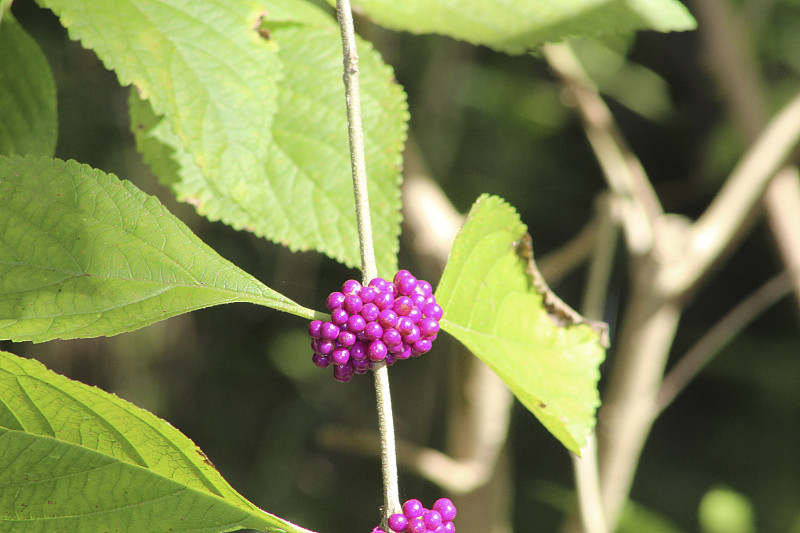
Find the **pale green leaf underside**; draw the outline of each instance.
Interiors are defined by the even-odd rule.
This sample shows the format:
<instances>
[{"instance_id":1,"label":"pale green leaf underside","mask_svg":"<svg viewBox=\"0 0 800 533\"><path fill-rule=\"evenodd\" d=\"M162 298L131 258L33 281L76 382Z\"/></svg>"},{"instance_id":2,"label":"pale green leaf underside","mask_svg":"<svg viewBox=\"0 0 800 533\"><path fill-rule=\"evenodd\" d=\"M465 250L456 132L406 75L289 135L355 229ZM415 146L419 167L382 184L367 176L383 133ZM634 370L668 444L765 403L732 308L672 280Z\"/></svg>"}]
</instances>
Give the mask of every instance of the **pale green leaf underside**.
<instances>
[{"instance_id":1,"label":"pale green leaf underside","mask_svg":"<svg viewBox=\"0 0 800 533\"><path fill-rule=\"evenodd\" d=\"M52 156L55 151L57 132L56 93L55 84L47 61L36 43L24 30L9 12L5 12L0 25L0 155L41 155Z\"/></svg>"},{"instance_id":2,"label":"pale green leaf underside","mask_svg":"<svg viewBox=\"0 0 800 533\"><path fill-rule=\"evenodd\" d=\"M526 271L526 260L517 254L516 246L527 230L515 210L499 198L483 195L474 205L455 242L436 293L437 300L444 309L443 328L459 340L501 377L518 399L541 421L543 425L571 451L578 453L595 424L595 411L599 404L597 384L604 353L598 334L585 324L559 328L550 318L543 304L542 296L532 284Z\"/></svg>"},{"instance_id":3,"label":"pale green leaf underside","mask_svg":"<svg viewBox=\"0 0 800 533\"><path fill-rule=\"evenodd\" d=\"M278 109L270 124L271 143L263 145L266 161L251 174L213 176L196 164L179 138L173 133L169 116L162 121L133 94L130 100L132 125L140 151L162 181L172 187L180 200L193 203L201 214L253 232L297 250L315 249L351 267L359 265L360 260L347 135L345 101L341 78L342 62L339 29L329 16L308 3L295 0L272 2L263 21L270 43L275 46L284 75L277 89ZM403 91L392 80L392 72L366 42L359 42L363 118L374 237L379 273L391 276L396 269L400 221L400 170L407 112Z\"/></svg>"},{"instance_id":4,"label":"pale green leaf underside","mask_svg":"<svg viewBox=\"0 0 800 533\"><path fill-rule=\"evenodd\" d=\"M232 302L251 302L311 318L313 313L272 290L221 257L201 241L153 197L147 195L128 182L84 165L52 159L14 156L10 158L0 157L0 338L40 342L56 338L92 337L129 331L175 315L208 306Z\"/></svg>"},{"instance_id":5,"label":"pale green leaf underside","mask_svg":"<svg viewBox=\"0 0 800 533\"><path fill-rule=\"evenodd\" d=\"M353 4L378 23L392 29L407 31L417 34L437 33L512 54L521 54L547 42L557 41L576 36L638 30L677 31L695 29L696 23L685 7L676 0L505 0L501 2L478 0L407 0L400 2L393 0L354 0Z\"/></svg>"},{"instance_id":6,"label":"pale green leaf underside","mask_svg":"<svg viewBox=\"0 0 800 533\"><path fill-rule=\"evenodd\" d=\"M223 478L194 443L165 421L113 395L53 373L37 362L0 351L0 530L19 532L124 532L177 531L211 533L245 528L296 533L308 531L260 510L236 492Z\"/></svg>"}]
</instances>

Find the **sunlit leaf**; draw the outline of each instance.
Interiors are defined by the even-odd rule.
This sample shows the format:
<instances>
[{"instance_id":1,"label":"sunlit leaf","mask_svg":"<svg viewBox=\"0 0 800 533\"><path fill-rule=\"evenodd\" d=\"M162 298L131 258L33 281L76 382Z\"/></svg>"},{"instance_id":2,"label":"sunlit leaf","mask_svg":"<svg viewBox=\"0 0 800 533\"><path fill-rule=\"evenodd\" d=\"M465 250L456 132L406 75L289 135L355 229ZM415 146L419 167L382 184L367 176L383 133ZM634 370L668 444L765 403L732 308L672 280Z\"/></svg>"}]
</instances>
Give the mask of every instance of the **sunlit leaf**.
<instances>
[{"instance_id":1,"label":"sunlit leaf","mask_svg":"<svg viewBox=\"0 0 800 533\"><path fill-rule=\"evenodd\" d=\"M0 26L0 155L43 155L52 156L55 150L57 133L56 95L55 84L47 61L36 43L24 30L8 11L3 16Z\"/></svg>"},{"instance_id":2,"label":"sunlit leaf","mask_svg":"<svg viewBox=\"0 0 800 533\"><path fill-rule=\"evenodd\" d=\"M251 302L308 317L314 314L272 290L221 257L201 241L153 197L147 195L128 182L84 165L52 159L14 156L10 158L0 157L0 339L43 341L58 338L92 337L129 331L175 315L208 306L232 302Z\"/></svg>"},{"instance_id":3,"label":"sunlit leaf","mask_svg":"<svg viewBox=\"0 0 800 533\"><path fill-rule=\"evenodd\" d=\"M436 293L437 300L444 309L443 328L458 339L497 374L518 398L564 446L577 454L595 425L595 412L600 403L597 388L600 364L604 357L601 335L571 310L564 310L530 273L530 250L526 248L526 228L513 208L498 198L484 195L474 205L455 242Z\"/></svg>"},{"instance_id":4,"label":"sunlit leaf","mask_svg":"<svg viewBox=\"0 0 800 533\"><path fill-rule=\"evenodd\" d=\"M211 533L249 528L264 531L307 533L304 529L263 511L238 494L223 478L203 452L189 439L164 420L102 390L73 381L48 370L38 362L0 351L0 527L3 531L26 532L178 531Z\"/></svg>"},{"instance_id":5,"label":"sunlit leaf","mask_svg":"<svg viewBox=\"0 0 800 533\"><path fill-rule=\"evenodd\" d=\"M353 4L378 23L389 28L418 34L437 33L511 54L523 53L545 43L576 36L638 30L675 31L694 29L696 22L683 5L676 0L510 0L499 2L480 0L464 0L456 2L448 0L408 0L400 2L392 0L354 0Z\"/></svg>"}]
</instances>

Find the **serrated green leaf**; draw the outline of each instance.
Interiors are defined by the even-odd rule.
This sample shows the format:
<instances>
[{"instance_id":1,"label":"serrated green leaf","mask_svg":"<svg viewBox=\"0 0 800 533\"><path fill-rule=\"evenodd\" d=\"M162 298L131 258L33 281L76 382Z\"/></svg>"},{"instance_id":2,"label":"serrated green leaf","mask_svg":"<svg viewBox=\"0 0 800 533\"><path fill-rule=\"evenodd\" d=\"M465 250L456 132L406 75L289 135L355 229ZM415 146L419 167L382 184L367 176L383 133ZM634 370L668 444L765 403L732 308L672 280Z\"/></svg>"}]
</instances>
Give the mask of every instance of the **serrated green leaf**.
<instances>
[{"instance_id":1,"label":"serrated green leaf","mask_svg":"<svg viewBox=\"0 0 800 533\"><path fill-rule=\"evenodd\" d=\"M528 272L528 260L516 252L526 233L526 228L513 208L497 197L483 195L474 205L456 239L436 293L436 299L444 309L443 328L460 341L502 378L515 395L540 421L543 425L571 451L578 453L595 424L595 412L599 404L597 385L599 374L598 366L605 357L599 334L586 324L557 325L549 314L540 291L534 284Z\"/></svg>"},{"instance_id":2,"label":"serrated green leaf","mask_svg":"<svg viewBox=\"0 0 800 533\"><path fill-rule=\"evenodd\" d=\"M345 101L341 79L342 61L339 29L332 18L314 6L298 0L272 2L262 22L262 30L277 50L284 76L278 88L278 109L271 124L272 142L262 146L267 162L257 170L262 174L258 180L235 174L214 177L194 162L179 138L172 133L169 117L160 121L154 112L131 97L131 121L138 147L162 182L173 188L179 199L192 203L203 214L284 244L293 250L315 249L351 267L360 263L347 134ZM359 41L363 117L370 198L377 263L380 274L394 275L400 227L400 172L407 113L403 91L392 79L392 73L366 41ZM179 162L176 168L169 160Z\"/></svg>"},{"instance_id":3,"label":"serrated green leaf","mask_svg":"<svg viewBox=\"0 0 800 533\"><path fill-rule=\"evenodd\" d=\"M570 37L637 30L678 31L695 29L696 21L678 0L510 0L499 2L480 0L408 0L400 2L392 0L354 0L352 4L378 23L391 29L406 31L417 34L438 33L478 45L484 45L499 51L514 54L524 53L546 42L559 41Z\"/></svg>"},{"instance_id":4,"label":"serrated green leaf","mask_svg":"<svg viewBox=\"0 0 800 533\"><path fill-rule=\"evenodd\" d=\"M193 442L164 420L100 389L75 382L48 370L42 364L0 351L0 530L19 532L124 532L177 531L211 533L249 528L265 531L304 533L308 531L261 510L236 492L223 478L203 453Z\"/></svg>"},{"instance_id":5,"label":"serrated green leaf","mask_svg":"<svg viewBox=\"0 0 800 533\"><path fill-rule=\"evenodd\" d=\"M57 133L56 93L55 84L48 63L35 41L30 37L9 12L4 14L0 29L0 155L41 155L52 156L55 152Z\"/></svg>"},{"instance_id":6,"label":"serrated green leaf","mask_svg":"<svg viewBox=\"0 0 800 533\"><path fill-rule=\"evenodd\" d=\"M311 318L314 312L301 307L228 262L201 241L153 197L147 195L128 182L84 165L46 158L0 157L0 338L39 342L57 338L72 338L111 335L135 329L192 310L228 302L251 302Z\"/></svg>"}]
</instances>

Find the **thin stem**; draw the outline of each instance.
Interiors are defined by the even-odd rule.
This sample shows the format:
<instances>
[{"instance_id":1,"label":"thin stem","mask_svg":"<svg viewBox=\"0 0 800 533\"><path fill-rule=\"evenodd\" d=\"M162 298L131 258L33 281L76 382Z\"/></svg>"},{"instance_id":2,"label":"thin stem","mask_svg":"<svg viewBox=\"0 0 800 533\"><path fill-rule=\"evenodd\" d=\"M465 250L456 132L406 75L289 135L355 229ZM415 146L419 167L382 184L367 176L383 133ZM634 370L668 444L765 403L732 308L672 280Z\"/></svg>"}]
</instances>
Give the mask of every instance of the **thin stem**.
<instances>
[{"instance_id":1,"label":"thin stem","mask_svg":"<svg viewBox=\"0 0 800 533\"><path fill-rule=\"evenodd\" d=\"M793 282L799 275L796 271L784 271L768 281L731 310L690 348L663 380L658 394L657 407L660 414L688 384L711 360L717 353L758 316L785 296L792 290Z\"/></svg>"},{"instance_id":2,"label":"thin stem","mask_svg":"<svg viewBox=\"0 0 800 533\"><path fill-rule=\"evenodd\" d=\"M365 284L378 276L376 265L371 225L360 100L359 70L353 22L349 0L337 0L337 16L340 24L343 48L344 81L347 106L348 126L354 194L355 199L362 267L362 280ZM374 370L377 406L381 439L381 453L384 495L384 523L392 513L400 510L394 428L387 367L383 364L378 364Z\"/></svg>"}]
</instances>

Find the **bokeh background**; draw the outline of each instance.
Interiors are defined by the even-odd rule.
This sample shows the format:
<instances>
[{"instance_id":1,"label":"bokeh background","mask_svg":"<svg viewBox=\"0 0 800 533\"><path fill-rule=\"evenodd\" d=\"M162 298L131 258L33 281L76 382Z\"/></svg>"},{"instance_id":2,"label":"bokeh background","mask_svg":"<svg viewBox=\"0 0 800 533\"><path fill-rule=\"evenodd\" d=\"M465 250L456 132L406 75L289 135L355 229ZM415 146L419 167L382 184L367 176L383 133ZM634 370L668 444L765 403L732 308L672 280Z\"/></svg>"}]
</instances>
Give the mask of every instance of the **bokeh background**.
<instances>
[{"instance_id":1,"label":"bokeh background","mask_svg":"<svg viewBox=\"0 0 800 533\"><path fill-rule=\"evenodd\" d=\"M311 365L304 320L255 306L237 304L198 311L116 337L40 344L1 342L1 349L40 359L51 369L114 393L163 417L193 439L237 490L263 508L313 530L327 533L369 531L377 524L382 498L378 457L325 448L318 436L324 427L377 431L372 379L361 377L344 386ZM442 37L391 33L359 19L358 30L375 43L407 92L416 157L462 213L484 191L502 196L515 206L531 232L537 257L545 256L576 235L592 216L594 198L606 187L575 112L565 104L561 88L541 56L511 57ZM741 332L658 420L646 446L631 497L652 515L649 525L639 521L634 531L672 531L717 533L800 532L800 342L797 305L787 297ZM701 50L702 23L698 31L672 34L644 33L582 40L575 43L668 211L695 217L705 208L748 144L738 131ZM356 273L316 253L296 253L219 223L210 223L160 185L135 150L126 108L127 92L94 55L70 40L53 15L28 0L16 0L11 10L44 50L57 81L59 122L57 157L79 161L130 180L160 200L216 251L283 294L308 307L322 309L325 296ZM519 403L514 408L508 443L510 519L516 532L558 532L572 481L570 456ZM424 446L443 447L463 357L456 343L444 335L430 355L391 369L398 437ZM739 0L727 2L743 22L742 43L758 64L770 112L774 112L800 88L800 3L796 0ZM684 314L672 352L675 360L730 309L782 268L767 226L758 221L737 249L706 284ZM701 503L713 489L735 490L745 515L732 530L716 532L700 518ZM627 288L625 258L620 256L611 283L605 318L615 332ZM430 504L443 493L439 488L401 468L401 498L417 497ZM579 305L586 269L578 269L552 287L565 301ZM440 273L417 261L413 240L401 239L401 267L422 272L435 285Z\"/></svg>"}]
</instances>

